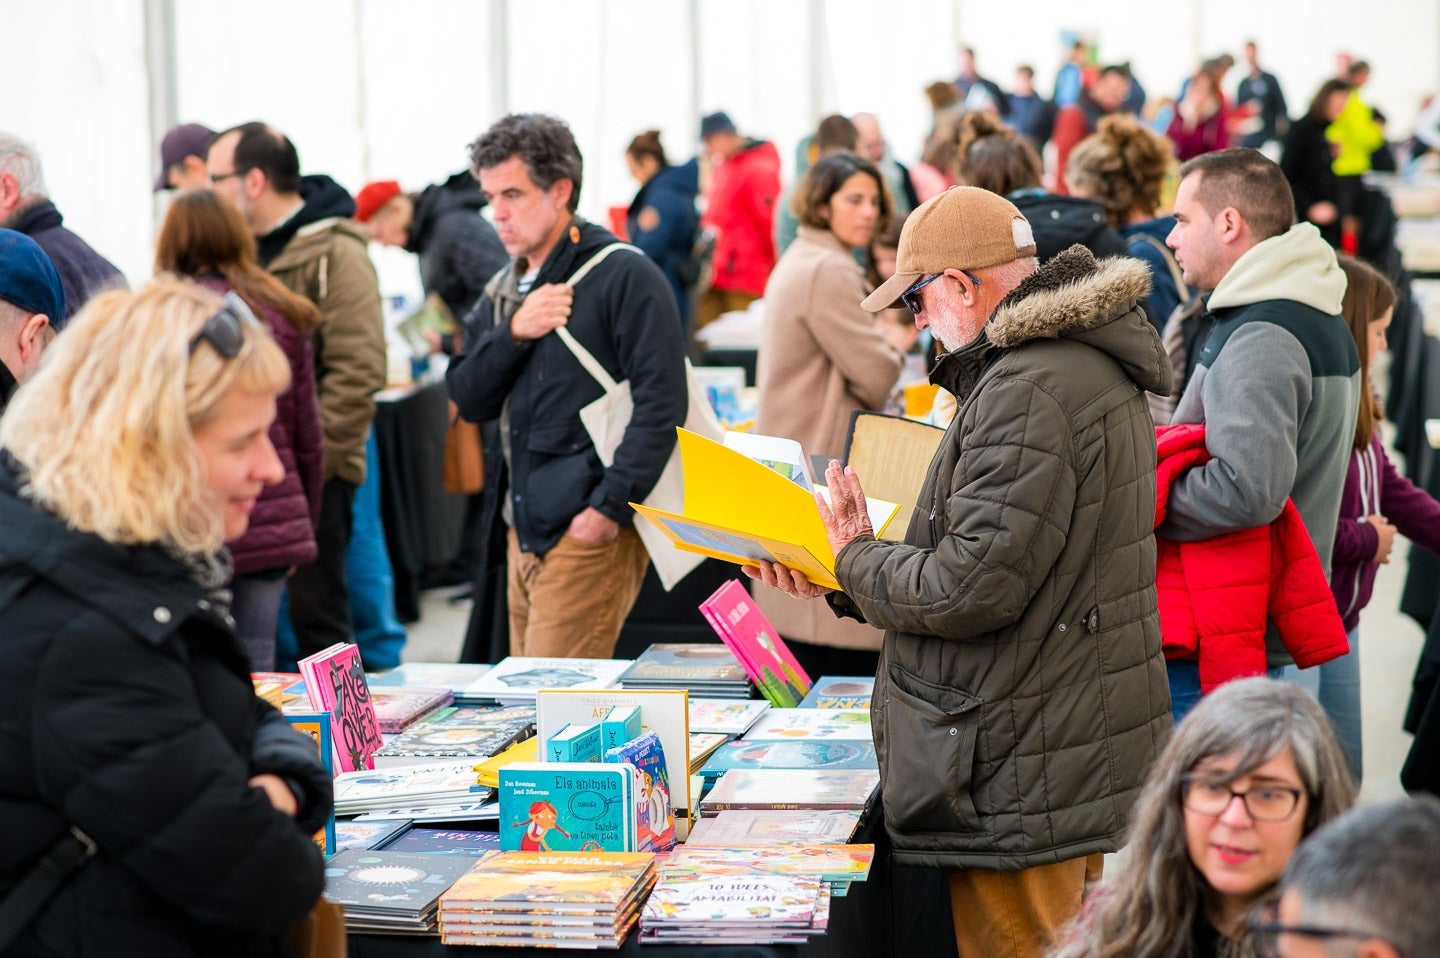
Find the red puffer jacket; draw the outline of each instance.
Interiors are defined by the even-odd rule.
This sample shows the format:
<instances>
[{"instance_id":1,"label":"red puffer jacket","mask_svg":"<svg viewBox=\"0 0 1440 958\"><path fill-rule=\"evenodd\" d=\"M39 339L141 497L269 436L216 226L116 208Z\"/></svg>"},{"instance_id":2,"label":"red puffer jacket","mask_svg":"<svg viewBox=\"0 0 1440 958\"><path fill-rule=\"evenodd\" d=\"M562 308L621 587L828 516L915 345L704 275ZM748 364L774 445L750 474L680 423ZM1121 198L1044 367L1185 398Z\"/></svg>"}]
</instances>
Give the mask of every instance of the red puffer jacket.
<instances>
[{"instance_id":1,"label":"red puffer jacket","mask_svg":"<svg viewBox=\"0 0 1440 958\"><path fill-rule=\"evenodd\" d=\"M762 296L769 276L777 260L774 238L775 207L780 193L780 159L775 146L770 141L752 141L717 167L702 224L717 231L713 259L714 274L712 286L718 290Z\"/></svg>"},{"instance_id":2,"label":"red puffer jacket","mask_svg":"<svg viewBox=\"0 0 1440 958\"><path fill-rule=\"evenodd\" d=\"M1273 622L1287 650L1302 669L1318 665L1349 652L1347 636L1315 549L1294 504L1288 499L1279 517L1269 525L1230 533L1198 542L1179 542L1157 537L1158 562L1157 579L1164 653L1168 659L1198 659L1202 692L1208 692L1229 680L1266 673L1266 622ZM1186 470L1209 460L1203 424L1157 427L1156 527L1164 520L1171 482Z\"/></svg>"}]
</instances>

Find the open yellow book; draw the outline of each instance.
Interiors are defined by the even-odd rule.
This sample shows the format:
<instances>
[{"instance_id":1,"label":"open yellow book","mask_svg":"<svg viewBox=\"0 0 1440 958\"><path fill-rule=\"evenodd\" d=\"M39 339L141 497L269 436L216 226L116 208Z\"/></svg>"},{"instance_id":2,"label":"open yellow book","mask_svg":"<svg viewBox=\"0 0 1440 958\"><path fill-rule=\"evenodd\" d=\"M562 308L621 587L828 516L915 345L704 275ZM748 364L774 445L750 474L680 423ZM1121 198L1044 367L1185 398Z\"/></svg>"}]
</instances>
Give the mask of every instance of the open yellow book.
<instances>
[{"instance_id":1,"label":"open yellow book","mask_svg":"<svg viewBox=\"0 0 1440 958\"><path fill-rule=\"evenodd\" d=\"M834 558L812 493L806 458L793 441L728 433L726 445L682 429L677 429L684 484L684 511L682 515L631 502L638 513L656 525L679 549L745 565L765 559L802 572L809 581L830 588L840 588L834 574ZM867 498L868 512L877 537L882 534L899 509L895 503ZM750 454L728 446L731 442L743 446Z\"/></svg>"}]
</instances>

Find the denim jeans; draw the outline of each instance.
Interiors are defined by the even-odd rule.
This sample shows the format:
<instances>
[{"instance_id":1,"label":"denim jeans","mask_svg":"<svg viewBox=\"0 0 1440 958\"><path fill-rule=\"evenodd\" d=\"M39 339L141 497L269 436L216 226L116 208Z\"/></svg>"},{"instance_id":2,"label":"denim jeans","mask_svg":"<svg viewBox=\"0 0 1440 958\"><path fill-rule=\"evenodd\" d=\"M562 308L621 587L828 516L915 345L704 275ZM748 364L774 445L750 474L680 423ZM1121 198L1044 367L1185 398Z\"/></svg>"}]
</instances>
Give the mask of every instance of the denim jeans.
<instances>
[{"instance_id":1,"label":"denim jeans","mask_svg":"<svg viewBox=\"0 0 1440 958\"><path fill-rule=\"evenodd\" d=\"M1295 681L1316 697L1329 718L1357 788L1360 786L1363 769L1362 720L1361 705L1360 666L1358 645L1359 630L1358 625L1348 632L1349 653L1314 668L1300 670L1293 666L1287 668L1286 678Z\"/></svg>"},{"instance_id":2,"label":"denim jeans","mask_svg":"<svg viewBox=\"0 0 1440 958\"><path fill-rule=\"evenodd\" d=\"M1172 702L1172 715L1176 726L1201 698L1201 690L1198 659L1166 659ZM1293 666L1267 668L1266 677L1293 681L1314 694L1314 690L1307 687L1311 674L1317 670L1300 670Z\"/></svg>"}]
</instances>

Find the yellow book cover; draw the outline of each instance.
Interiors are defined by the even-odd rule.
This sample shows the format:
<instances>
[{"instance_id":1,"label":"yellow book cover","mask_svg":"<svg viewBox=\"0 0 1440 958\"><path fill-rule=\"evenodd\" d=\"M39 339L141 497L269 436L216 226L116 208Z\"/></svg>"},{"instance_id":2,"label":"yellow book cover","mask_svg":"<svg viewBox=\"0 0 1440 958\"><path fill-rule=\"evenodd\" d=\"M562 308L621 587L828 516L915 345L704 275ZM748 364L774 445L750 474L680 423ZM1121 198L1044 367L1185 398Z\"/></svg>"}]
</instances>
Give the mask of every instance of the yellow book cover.
<instances>
[{"instance_id":1,"label":"yellow book cover","mask_svg":"<svg viewBox=\"0 0 1440 958\"><path fill-rule=\"evenodd\" d=\"M492 788L498 788L498 775L501 768L514 763L539 761L539 748L540 738L536 735L511 746L500 753L484 761L477 766L479 784L486 785Z\"/></svg>"},{"instance_id":2,"label":"yellow book cover","mask_svg":"<svg viewBox=\"0 0 1440 958\"><path fill-rule=\"evenodd\" d=\"M744 565L768 560L802 572L812 583L831 588L839 588L834 576L834 558L818 508L812 494L804 457L765 456L762 462L739 450L682 429L677 429L684 484L684 512L679 514L631 502L636 511L654 524L680 549ZM881 535L898 510L895 503L866 499L876 536Z\"/></svg>"}]
</instances>

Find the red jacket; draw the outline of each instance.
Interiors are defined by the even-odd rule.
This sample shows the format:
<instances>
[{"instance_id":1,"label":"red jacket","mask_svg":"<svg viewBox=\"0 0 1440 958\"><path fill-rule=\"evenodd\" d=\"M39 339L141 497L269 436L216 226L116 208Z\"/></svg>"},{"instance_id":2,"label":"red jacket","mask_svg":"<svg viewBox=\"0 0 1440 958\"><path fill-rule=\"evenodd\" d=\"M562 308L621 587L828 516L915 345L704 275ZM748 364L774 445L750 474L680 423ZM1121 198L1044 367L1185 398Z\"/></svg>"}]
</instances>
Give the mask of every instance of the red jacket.
<instances>
[{"instance_id":1,"label":"red jacket","mask_svg":"<svg viewBox=\"0 0 1440 958\"><path fill-rule=\"evenodd\" d=\"M1266 623L1273 622L1287 650L1302 669L1318 665L1349 652L1348 639L1315 548L1292 501L1287 500L1279 517L1267 526L1233 532L1198 542L1178 542L1157 537L1158 562L1157 579L1164 653L1168 659L1198 659L1202 692L1209 692L1230 679L1266 674ZM1156 527L1164 520L1171 482L1186 470L1209 460L1203 424L1157 427Z\"/></svg>"},{"instance_id":2,"label":"red jacket","mask_svg":"<svg viewBox=\"0 0 1440 958\"><path fill-rule=\"evenodd\" d=\"M718 290L762 296L769 276L777 260L773 232L775 209L780 192L780 159L773 142L761 141L748 144L717 167L702 223L717 232L713 258L714 276L712 286Z\"/></svg>"}]
</instances>

